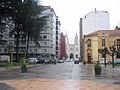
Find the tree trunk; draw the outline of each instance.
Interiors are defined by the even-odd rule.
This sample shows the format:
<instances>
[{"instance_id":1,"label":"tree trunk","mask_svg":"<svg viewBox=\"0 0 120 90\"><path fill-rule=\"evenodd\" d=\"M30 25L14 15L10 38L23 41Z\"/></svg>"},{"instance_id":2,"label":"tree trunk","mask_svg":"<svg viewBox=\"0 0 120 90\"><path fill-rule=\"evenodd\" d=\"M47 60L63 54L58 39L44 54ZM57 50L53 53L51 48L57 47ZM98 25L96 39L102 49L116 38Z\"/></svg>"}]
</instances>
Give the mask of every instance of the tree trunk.
<instances>
[{"instance_id":1,"label":"tree trunk","mask_svg":"<svg viewBox=\"0 0 120 90\"><path fill-rule=\"evenodd\" d=\"M26 58L28 58L28 54L29 42L29 37L30 39L29 34L28 32L27 44L27 45L26 49L27 47L26 54Z\"/></svg>"},{"instance_id":2,"label":"tree trunk","mask_svg":"<svg viewBox=\"0 0 120 90\"><path fill-rule=\"evenodd\" d=\"M16 60L18 63L19 57L19 52L18 54L19 50L19 42L20 34L18 29L16 37Z\"/></svg>"}]
</instances>

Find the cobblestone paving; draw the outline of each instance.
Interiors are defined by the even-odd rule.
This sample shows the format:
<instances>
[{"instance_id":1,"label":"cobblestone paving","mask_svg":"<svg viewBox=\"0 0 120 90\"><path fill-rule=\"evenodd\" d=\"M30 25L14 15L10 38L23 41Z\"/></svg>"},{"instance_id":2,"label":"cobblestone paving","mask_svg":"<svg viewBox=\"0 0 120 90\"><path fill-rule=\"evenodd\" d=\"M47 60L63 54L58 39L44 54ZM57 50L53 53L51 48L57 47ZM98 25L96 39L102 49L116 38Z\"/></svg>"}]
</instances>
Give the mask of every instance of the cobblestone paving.
<instances>
[{"instance_id":1,"label":"cobblestone paving","mask_svg":"<svg viewBox=\"0 0 120 90\"><path fill-rule=\"evenodd\" d=\"M113 84L109 84L97 82L88 80L63 80L47 79L28 79L24 80L10 80L0 81L2 83L4 83L11 87L15 88L17 90L120 90L120 85ZM12 90L14 89L9 89ZM1 88L0 90L2 90Z\"/></svg>"}]
</instances>

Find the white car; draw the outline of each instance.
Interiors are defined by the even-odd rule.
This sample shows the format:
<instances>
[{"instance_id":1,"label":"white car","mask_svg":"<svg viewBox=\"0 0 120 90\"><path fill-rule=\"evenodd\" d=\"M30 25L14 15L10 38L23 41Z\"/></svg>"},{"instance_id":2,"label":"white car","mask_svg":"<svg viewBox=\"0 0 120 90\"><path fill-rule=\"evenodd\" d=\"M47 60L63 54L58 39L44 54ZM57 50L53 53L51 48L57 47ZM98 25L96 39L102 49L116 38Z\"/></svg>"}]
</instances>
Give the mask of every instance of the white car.
<instances>
[{"instance_id":1,"label":"white car","mask_svg":"<svg viewBox=\"0 0 120 90\"><path fill-rule=\"evenodd\" d=\"M33 63L37 63L38 62L37 58L28 58L28 62Z\"/></svg>"},{"instance_id":2,"label":"white car","mask_svg":"<svg viewBox=\"0 0 120 90\"><path fill-rule=\"evenodd\" d=\"M104 64L105 63L104 60L100 60L100 64ZM108 61L106 59L106 64L108 64Z\"/></svg>"}]
</instances>

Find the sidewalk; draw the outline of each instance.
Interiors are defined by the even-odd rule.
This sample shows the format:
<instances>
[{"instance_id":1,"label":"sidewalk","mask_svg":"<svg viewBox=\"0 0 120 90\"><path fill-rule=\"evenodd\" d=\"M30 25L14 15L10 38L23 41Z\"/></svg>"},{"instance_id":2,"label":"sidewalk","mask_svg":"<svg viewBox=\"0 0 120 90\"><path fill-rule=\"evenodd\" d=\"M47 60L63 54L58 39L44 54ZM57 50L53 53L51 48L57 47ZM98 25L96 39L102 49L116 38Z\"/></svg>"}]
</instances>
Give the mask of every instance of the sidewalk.
<instances>
[{"instance_id":1,"label":"sidewalk","mask_svg":"<svg viewBox=\"0 0 120 90\"><path fill-rule=\"evenodd\" d=\"M4 83L8 85L8 86L12 88L13 89L5 89L8 90L120 90L120 85L111 84L107 84L93 81L87 80L63 80L47 79L31 79L29 80L16 80L0 81L2 83ZM4 90L2 89L0 89L0 90Z\"/></svg>"}]
</instances>

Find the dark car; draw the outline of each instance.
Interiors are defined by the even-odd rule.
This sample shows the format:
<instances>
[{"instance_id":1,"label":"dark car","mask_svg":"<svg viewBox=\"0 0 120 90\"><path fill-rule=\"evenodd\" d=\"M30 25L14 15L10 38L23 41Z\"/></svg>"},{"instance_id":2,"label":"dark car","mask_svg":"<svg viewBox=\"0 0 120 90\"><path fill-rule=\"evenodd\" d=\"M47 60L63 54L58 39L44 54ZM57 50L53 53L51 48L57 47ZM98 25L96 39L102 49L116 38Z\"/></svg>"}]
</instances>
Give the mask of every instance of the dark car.
<instances>
[{"instance_id":1,"label":"dark car","mask_svg":"<svg viewBox=\"0 0 120 90\"><path fill-rule=\"evenodd\" d=\"M74 62L74 64L79 64L79 59L75 59Z\"/></svg>"},{"instance_id":2,"label":"dark car","mask_svg":"<svg viewBox=\"0 0 120 90\"><path fill-rule=\"evenodd\" d=\"M47 59L42 58L38 59L38 62L36 63L47 64L49 63L49 60Z\"/></svg>"}]
</instances>

